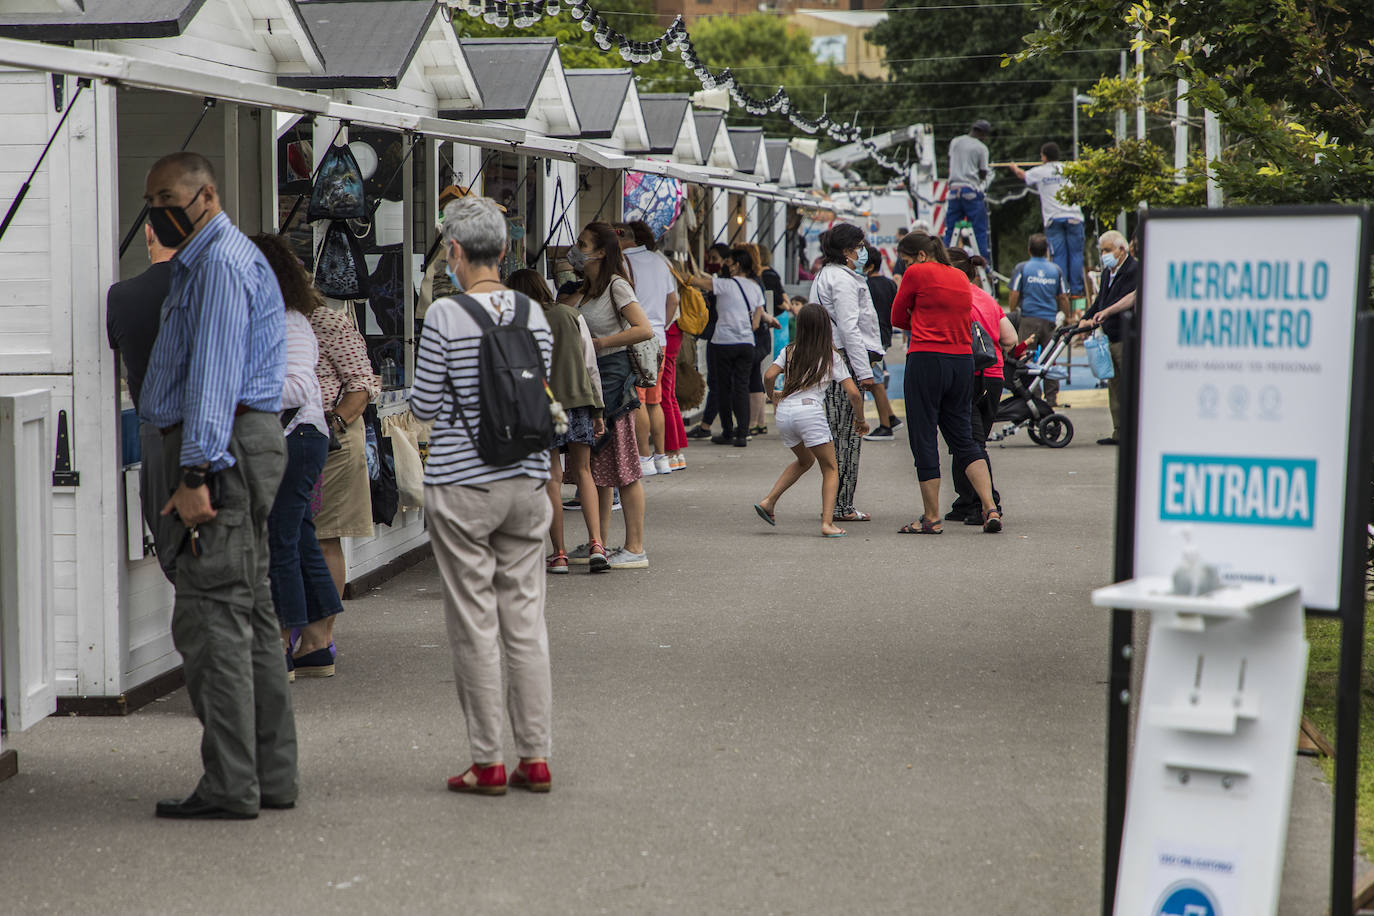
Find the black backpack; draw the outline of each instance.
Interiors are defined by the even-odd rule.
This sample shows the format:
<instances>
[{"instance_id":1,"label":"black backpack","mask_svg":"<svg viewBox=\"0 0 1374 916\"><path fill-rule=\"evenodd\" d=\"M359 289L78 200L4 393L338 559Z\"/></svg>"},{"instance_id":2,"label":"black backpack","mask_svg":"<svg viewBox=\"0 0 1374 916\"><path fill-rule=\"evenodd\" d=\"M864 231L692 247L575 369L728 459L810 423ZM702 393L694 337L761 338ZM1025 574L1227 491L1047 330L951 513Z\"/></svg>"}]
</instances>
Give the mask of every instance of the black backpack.
<instances>
[{"instance_id":1,"label":"black backpack","mask_svg":"<svg viewBox=\"0 0 1374 916\"><path fill-rule=\"evenodd\" d=\"M544 362L535 336L529 328L530 300L517 292L514 318L510 325L496 325L489 310L467 295L459 294L454 298L481 329L478 365L479 389L479 423L475 434L454 393L454 424L460 418L483 463L498 467L516 464L531 454L550 449L554 440L554 430L546 384Z\"/></svg>"}]
</instances>

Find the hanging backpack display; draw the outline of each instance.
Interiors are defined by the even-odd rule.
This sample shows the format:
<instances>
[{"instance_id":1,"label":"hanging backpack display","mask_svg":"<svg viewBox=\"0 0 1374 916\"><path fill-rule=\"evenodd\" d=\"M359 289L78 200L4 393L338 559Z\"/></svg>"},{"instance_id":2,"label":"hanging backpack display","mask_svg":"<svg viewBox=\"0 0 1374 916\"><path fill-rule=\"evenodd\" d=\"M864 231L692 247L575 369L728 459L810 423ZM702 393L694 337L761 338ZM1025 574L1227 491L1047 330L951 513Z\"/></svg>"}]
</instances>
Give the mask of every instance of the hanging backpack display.
<instances>
[{"instance_id":1,"label":"hanging backpack display","mask_svg":"<svg viewBox=\"0 0 1374 916\"><path fill-rule=\"evenodd\" d=\"M377 475L370 478L370 491L373 521L377 524L391 525L399 508L399 492L395 469L395 460L390 438L383 435L376 407L370 403L363 413L370 445L375 440L377 453Z\"/></svg>"},{"instance_id":2,"label":"hanging backpack display","mask_svg":"<svg viewBox=\"0 0 1374 916\"><path fill-rule=\"evenodd\" d=\"M365 200L364 183L361 170L352 150L346 145L330 147L320 164L311 194L307 212L307 221L364 219L370 216Z\"/></svg>"},{"instance_id":3,"label":"hanging backpack display","mask_svg":"<svg viewBox=\"0 0 1374 916\"><path fill-rule=\"evenodd\" d=\"M347 300L367 298L370 286L363 251L358 240L342 221L333 221L328 226L316 258L315 285L324 296L334 299Z\"/></svg>"},{"instance_id":4,"label":"hanging backpack display","mask_svg":"<svg viewBox=\"0 0 1374 916\"><path fill-rule=\"evenodd\" d=\"M509 325L496 324L488 310L469 296L460 293L455 300L481 329L478 360L478 419L476 432L455 395L452 425L462 425L474 443L479 457L486 464L498 467L513 465L531 454L546 450L553 444L555 434L543 359L537 342L528 325L532 300L517 293L515 313Z\"/></svg>"}]
</instances>

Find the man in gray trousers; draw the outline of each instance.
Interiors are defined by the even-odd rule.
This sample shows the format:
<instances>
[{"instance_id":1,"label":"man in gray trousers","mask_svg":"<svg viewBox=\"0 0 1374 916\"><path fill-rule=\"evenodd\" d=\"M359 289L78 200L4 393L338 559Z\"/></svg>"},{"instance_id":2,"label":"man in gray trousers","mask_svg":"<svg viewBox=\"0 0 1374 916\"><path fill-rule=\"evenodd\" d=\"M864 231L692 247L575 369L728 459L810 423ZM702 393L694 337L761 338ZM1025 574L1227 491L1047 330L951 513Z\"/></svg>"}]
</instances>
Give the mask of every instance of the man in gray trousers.
<instances>
[{"instance_id":1,"label":"man in gray trousers","mask_svg":"<svg viewBox=\"0 0 1374 916\"><path fill-rule=\"evenodd\" d=\"M257 248L221 211L212 164L197 153L178 153L159 159L148 175L145 192L152 229L161 244L176 251L158 336L150 357L140 405L142 419L161 429L166 480L176 486L161 512L181 519L181 532L163 525L161 535L177 541L157 546L176 555L173 640L183 658L188 694L204 729L201 750L204 773L190 796L157 802L157 816L184 819L251 819L263 808L292 808L297 798L296 734L279 627L270 595L267 520L285 466L285 446L278 415L285 372L284 305L275 275Z\"/></svg>"}]
</instances>

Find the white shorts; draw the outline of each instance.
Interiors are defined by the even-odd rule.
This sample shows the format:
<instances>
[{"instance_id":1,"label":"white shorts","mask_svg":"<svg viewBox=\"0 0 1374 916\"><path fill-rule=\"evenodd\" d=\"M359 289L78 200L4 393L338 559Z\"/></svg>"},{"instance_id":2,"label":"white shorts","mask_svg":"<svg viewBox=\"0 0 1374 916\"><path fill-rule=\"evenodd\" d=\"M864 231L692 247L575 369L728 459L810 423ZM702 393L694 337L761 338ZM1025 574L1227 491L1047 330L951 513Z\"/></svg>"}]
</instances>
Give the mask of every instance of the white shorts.
<instances>
[{"instance_id":1,"label":"white shorts","mask_svg":"<svg viewBox=\"0 0 1374 916\"><path fill-rule=\"evenodd\" d=\"M790 398L776 407L775 420L784 445L789 448L802 444L809 448L831 442L833 437L826 417L823 401L816 396Z\"/></svg>"}]
</instances>

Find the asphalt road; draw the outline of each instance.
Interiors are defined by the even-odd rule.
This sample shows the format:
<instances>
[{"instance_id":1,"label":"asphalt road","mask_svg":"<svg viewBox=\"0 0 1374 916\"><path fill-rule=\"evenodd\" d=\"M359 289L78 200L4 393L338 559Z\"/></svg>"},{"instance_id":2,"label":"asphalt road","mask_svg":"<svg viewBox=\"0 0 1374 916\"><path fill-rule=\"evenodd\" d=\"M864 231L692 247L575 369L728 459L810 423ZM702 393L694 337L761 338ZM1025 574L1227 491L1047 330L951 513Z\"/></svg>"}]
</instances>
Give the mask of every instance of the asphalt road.
<instances>
[{"instance_id":1,"label":"asphalt road","mask_svg":"<svg viewBox=\"0 0 1374 916\"><path fill-rule=\"evenodd\" d=\"M304 790L299 808L250 822L170 823L152 817L155 799L189 792L196 777L199 728L182 690L124 719L52 719L13 739L22 771L0 787L0 913L412 913L1087 914L1099 912L1107 620L1086 595L1109 580L1115 451L1091 444L1108 429L1105 409L1073 409L1079 438L1062 452L1033 447L1022 434L992 455L1008 516L1001 536L953 525L940 537L897 536L896 529L920 511L906 443L865 444L858 504L875 516L841 541L818 538L819 479L814 473L780 503L776 530L752 513L787 458L775 435L743 449L694 445L688 472L648 481L650 570L553 579L548 610L555 679L554 791L549 796L463 797L445 791L444 780L469 764L432 560L346 606L337 678L294 685ZM1282 913L1324 912L1330 795L1309 763L1300 763ZM582 532L575 513L567 518L572 544Z\"/></svg>"}]
</instances>

